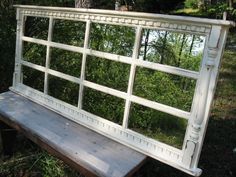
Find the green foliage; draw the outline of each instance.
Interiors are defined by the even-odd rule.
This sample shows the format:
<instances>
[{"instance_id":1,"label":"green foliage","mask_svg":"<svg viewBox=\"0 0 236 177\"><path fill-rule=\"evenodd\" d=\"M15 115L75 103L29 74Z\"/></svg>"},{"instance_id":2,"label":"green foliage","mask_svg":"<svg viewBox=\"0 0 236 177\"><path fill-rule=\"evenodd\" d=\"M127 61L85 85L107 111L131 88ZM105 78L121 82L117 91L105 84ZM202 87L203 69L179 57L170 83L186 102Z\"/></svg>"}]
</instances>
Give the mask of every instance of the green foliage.
<instances>
[{"instance_id":1,"label":"green foliage","mask_svg":"<svg viewBox=\"0 0 236 177\"><path fill-rule=\"evenodd\" d=\"M84 42L85 30L85 22L77 22L66 20L55 20L53 31L53 42L57 42L75 46L82 47L83 47ZM65 32L69 32L66 35L66 39L65 36Z\"/></svg>"},{"instance_id":2,"label":"green foliage","mask_svg":"<svg viewBox=\"0 0 236 177\"><path fill-rule=\"evenodd\" d=\"M178 76L162 73L163 72L153 71L148 69L138 68L137 70L134 88L134 94L139 96L145 98L167 105L178 108L183 110L190 111L191 107L192 100L196 82L197 81L186 78Z\"/></svg>"},{"instance_id":3,"label":"green foliage","mask_svg":"<svg viewBox=\"0 0 236 177\"><path fill-rule=\"evenodd\" d=\"M45 151L41 149L35 144L20 134L19 134L14 145L14 155L10 157L0 156L0 176L3 177L59 177L82 177L82 175L72 169L62 161L50 155Z\"/></svg>"},{"instance_id":4,"label":"green foliage","mask_svg":"<svg viewBox=\"0 0 236 177\"><path fill-rule=\"evenodd\" d=\"M65 171L64 173L63 169L58 162L59 162L58 160L53 157L48 155L49 154L43 153L39 158L38 164L37 164L41 170L40 170L42 174L43 177L54 177L65 176Z\"/></svg>"},{"instance_id":5,"label":"green foliage","mask_svg":"<svg viewBox=\"0 0 236 177\"><path fill-rule=\"evenodd\" d=\"M135 35L135 29L130 27L111 25L105 24L101 24L93 23L92 26L91 31L91 35L90 48L96 50L115 54L127 56L132 56L132 52L134 41Z\"/></svg>"},{"instance_id":6,"label":"green foliage","mask_svg":"<svg viewBox=\"0 0 236 177\"><path fill-rule=\"evenodd\" d=\"M102 93L89 88L85 87L83 101L83 109L94 114L104 118L111 121L119 124L122 125L125 102L125 101L119 98L114 97L107 94Z\"/></svg>"},{"instance_id":7,"label":"green foliage","mask_svg":"<svg viewBox=\"0 0 236 177\"><path fill-rule=\"evenodd\" d=\"M208 7L206 11L207 15L211 17L218 18L222 19L224 11L225 13L226 11L228 15L228 19L230 19L235 20L236 18L236 9L232 7L229 7L227 3L225 2L220 2L215 4L214 4Z\"/></svg>"},{"instance_id":8,"label":"green foliage","mask_svg":"<svg viewBox=\"0 0 236 177\"><path fill-rule=\"evenodd\" d=\"M51 48L51 55L50 68L54 70L59 71L72 76L79 77L80 77L82 60L82 54L80 53L72 52L56 48Z\"/></svg>"},{"instance_id":9,"label":"green foliage","mask_svg":"<svg viewBox=\"0 0 236 177\"><path fill-rule=\"evenodd\" d=\"M197 0L185 0L184 4L185 6L185 8L190 8L197 9L198 7L199 1Z\"/></svg>"},{"instance_id":10,"label":"green foliage","mask_svg":"<svg viewBox=\"0 0 236 177\"><path fill-rule=\"evenodd\" d=\"M24 42L23 47L23 56L24 60L38 65L45 66L46 52L46 46L41 45L32 43Z\"/></svg>"},{"instance_id":11,"label":"green foliage","mask_svg":"<svg viewBox=\"0 0 236 177\"><path fill-rule=\"evenodd\" d=\"M122 64L117 62L114 62L96 57L88 56L86 63L86 71L85 76L86 74L86 80L90 81L106 86L122 91L126 92L128 88L128 83L130 68L130 66L126 64Z\"/></svg>"},{"instance_id":12,"label":"green foliage","mask_svg":"<svg viewBox=\"0 0 236 177\"><path fill-rule=\"evenodd\" d=\"M145 135L149 137L171 145L178 148L182 148L182 146L186 129L187 124L187 120L186 120L172 116L168 114L151 109L137 104L132 104L130 116L129 121L129 128L140 133Z\"/></svg>"},{"instance_id":13,"label":"green foliage","mask_svg":"<svg viewBox=\"0 0 236 177\"><path fill-rule=\"evenodd\" d=\"M63 79L53 76L49 75L49 89L48 91L49 95L75 106L77 106L78 102L79 90L79 85Z\"/></svg>"},{"instance_id":14,"label":"green foliage","mask_svg":"<svg viewBox=\"0 0 236 177\"><path fill-rule=\"evenodd\" d=\"M0 6L0 63L1 61L0 68L0 92L7 90L10 85L11 85L12 81L12 76L14 63L15 47L15 27L16 29L15 20L15 16L14 9L8 5L7 1L1 1Z\"/></svg>"},{"instance_id":15,"label":"green foliage","mask_svg":"<svg viewBox=\"0 0 236 177\"><path fill-rule=\"evenodd\" d=\"M44 88L44 73L40 71L35 70L25 66L22 67L23 75L23 82L24 84L29 86L42 92L43 92Z\"/></svg>"},{"instance_id":16,"label":"green foliage","mask_svg":"<svg viewBox=\"0 0 236 177\"><path fill-rule=\"evenodd\" d=\"M27 170L29 171L28 173L30 174L30 171L36 171L40 172L40 175L37 176L41 177L73 177L82 177L82 175L81 175L75 171L70 170L68 166L66 165L60 160L48 154L47 152L43 151L41 152L40 152L36 159L32 162L30 168Z\"/></svg>"},{"instance_id":17,"label":"green foliage","mask_svg":"<svg viewBox=\"0 0 236 177\"><path fill-rule=\"evenodd\" d=\"M202 36L184 34L165 31L156 30L144 29L139 58L156 63L164 64L182 68L192 70L198 71L200 66L202 55L202 51L205 38Z\"/></svg>"},{"instance_id":18,"label":"green foliage","mask_svg":"<svg viewBox=\"0 0 236 177\"><path fill-rule=\"evenodd\" d=\"M49 20L48 18L34 17L27 17L25 24L25 30L24 32L25 36L32 37L40 39L47 40L48 36L48 30Z\"/></svg>"}]
</instances>

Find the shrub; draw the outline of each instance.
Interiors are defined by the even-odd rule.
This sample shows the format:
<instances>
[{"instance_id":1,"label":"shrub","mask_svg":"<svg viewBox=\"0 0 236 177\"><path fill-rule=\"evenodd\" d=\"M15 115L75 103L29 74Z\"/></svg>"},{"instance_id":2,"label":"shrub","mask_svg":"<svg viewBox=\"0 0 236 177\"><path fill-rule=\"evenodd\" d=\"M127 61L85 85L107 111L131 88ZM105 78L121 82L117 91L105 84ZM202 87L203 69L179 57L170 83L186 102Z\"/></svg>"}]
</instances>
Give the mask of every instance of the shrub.
<instances>
[{"instance_id":1,"label":"shrub","mask_svg":"<svg viewBox=\"0 0 236 177\"><path fill-rule=\"evenodd\" d=\"M196 0L187 0L184 2L185 8L190 8L197 9L198 7L198 1Z\"/></svg>"}]
</instances>

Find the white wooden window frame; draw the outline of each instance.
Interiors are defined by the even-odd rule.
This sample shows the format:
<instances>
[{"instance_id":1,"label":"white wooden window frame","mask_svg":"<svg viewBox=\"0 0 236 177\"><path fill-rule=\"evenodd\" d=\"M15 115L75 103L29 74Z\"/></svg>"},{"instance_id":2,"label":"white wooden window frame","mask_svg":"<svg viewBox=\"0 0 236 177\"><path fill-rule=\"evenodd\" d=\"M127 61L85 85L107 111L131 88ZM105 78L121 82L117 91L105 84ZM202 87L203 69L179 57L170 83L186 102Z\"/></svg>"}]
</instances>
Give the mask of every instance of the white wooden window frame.
<instances>
[{"instance_id":1,"label":"white wooden window frame","mask_svg":"<svg viewBox=\"0 0 236 177\"><path fill-rule=\"evenodd\" d=\"M228 21L164 15L132 12L124 12L104 10L84 9L49 7L30 6L16 5L17 11L17 34L16 43L15 66L13 85L10 89L42 105L47 107L76 122L94 130L108 137L126 145L138 151L192 175L197 176L201 175L201 170L197 167L205 133L216 84L220 63L224 48L228 30L233 23ZM201 68L199 72L183 69L176 67L159 64L146 61L138 60L140 39L144 28L163 30L200 35L206 38ZM194 79L197 81L191 112L185 111L169 106L132 95L136 66L140 66L151 69ZM132 102L189 120L183 146L181 150L158 141L154 140L127 128L130 106ZM127 57L93 50L88 48L91 23L101 23L115 25L122 25L136 28L136 34L134 48L132 57ZM127 93L85 80L85 67L87 54L123 63L130 64L131 67ZM121 98L126 100L123 122L122 126L87 112L82 109L82 95L84 86ZM54 19L81 21L86 22L86 27L84 47L78 47L52 42L53 22ZM50 69L50 47L54 47L83 54L81 74L80 78L75 77ZM48 74L71 81L80 85L78 108L48 95ZM49 18L48 39L42 40L24 36L24 23L27 16L40 17ZM39 44L43 45L47 47L46 62L46 66L40 66L23 60L22 55L23 41ZM38 91L23 84L21 66L27 66L45 73L44 92Z\"/></svg>"}]
</instances>

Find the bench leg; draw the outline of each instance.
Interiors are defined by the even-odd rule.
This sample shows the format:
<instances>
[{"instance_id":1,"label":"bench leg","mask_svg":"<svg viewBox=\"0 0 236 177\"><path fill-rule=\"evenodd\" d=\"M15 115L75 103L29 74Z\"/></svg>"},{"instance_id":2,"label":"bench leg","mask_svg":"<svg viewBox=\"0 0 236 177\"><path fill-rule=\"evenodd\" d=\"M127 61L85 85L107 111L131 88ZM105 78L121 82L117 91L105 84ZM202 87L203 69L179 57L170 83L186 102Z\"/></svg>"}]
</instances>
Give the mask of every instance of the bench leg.
<instances>
[{"instance_id":1,"label":"bench leg","mask_svg":"<svg viewBox=\"0 0 236 177\"><path fill-rule=\"evenodd\" d=\"M0 123L0 156L2 154L3 150L3 144L2 135L1 122Z\"/></svg>"},{"instance_id":2,"label":"bench leg","mask_svg":"<svg viewBox=\"0 0 236 177\"><path fill-rule=\"evenodd\" d=\"M0 154L4 155L5 156L12 156L13 152L13 148L15 143L16 137L17 132L15 131L17 130L13 129L7 125L1 122L0 123Z\"/></svg>"}]
</instances>

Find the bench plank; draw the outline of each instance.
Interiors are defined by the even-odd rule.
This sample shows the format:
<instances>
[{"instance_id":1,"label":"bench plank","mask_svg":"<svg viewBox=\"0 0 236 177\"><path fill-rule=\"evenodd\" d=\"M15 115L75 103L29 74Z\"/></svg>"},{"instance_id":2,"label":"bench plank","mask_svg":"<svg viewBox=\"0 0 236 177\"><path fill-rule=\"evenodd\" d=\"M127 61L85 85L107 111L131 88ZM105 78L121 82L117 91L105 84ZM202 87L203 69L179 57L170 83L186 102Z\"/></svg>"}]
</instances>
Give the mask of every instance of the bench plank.
<instances>
[{"instance_id":1,"label":"bench plank","mask_svg":"<svg viewBox=\"0 0 236 177\"><path fill-rule=\"evenodd\" d=\"M119 177L126 176L130 176L145 162L146 156L138 152L95 132L72 121L62 116L19 95L12 92L7 92L0 95L0 120L20 131L24 133L27 137L40 146L63 160L86 175L89 176Z\"/></svg>"}]
</instances>

